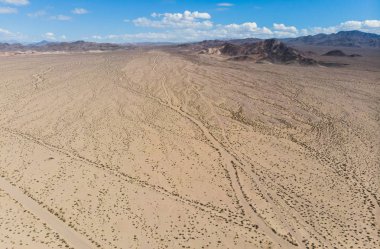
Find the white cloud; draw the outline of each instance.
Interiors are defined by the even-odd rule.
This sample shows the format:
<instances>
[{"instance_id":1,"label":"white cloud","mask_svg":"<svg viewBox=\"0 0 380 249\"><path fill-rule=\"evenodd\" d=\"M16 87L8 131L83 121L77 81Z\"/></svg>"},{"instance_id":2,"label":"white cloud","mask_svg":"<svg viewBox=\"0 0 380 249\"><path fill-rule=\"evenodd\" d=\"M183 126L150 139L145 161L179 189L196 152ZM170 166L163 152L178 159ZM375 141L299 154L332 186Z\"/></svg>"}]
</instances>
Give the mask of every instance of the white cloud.
<instances>
[{"instance_id":1,"label":"white cloud","mask_svg":"<svg viewBox=\"0 0 380 249\"><path fill-rule=\"evenodd\" d=\"M357 30L371 33L380 34L380 20L365 20L361 21L353 20L348 20L350 21L343 22L339 24L334 26L324 27L315 27L307 29L306 35L312 35L320 33L327 33L325 34L335 33L341 31Z\"/></svg>"},{"instance_id":2,"label":"white cloud","mask_svg":"<svg viewBox=\"0 0 380 249\"><path fill-rule=\"evenodd\" d=\"M113 35L103 36L98 35L91 37L95 40L105 40L117 42L117 41L132 42L144 41L167 42L176 42L197 41L207 39L216 39L239 38L243 38L255 36L255 37L268 38L272 34L271 30L265 27L258 27L256 23L245 23L241 24L218 25L210 29L196 29L192 28L176 29L171 29L164 32L148 32L132 34Z\"/></svg>"},{"instance_id":3,"label":"white cloud","mask_svg":"<svg viewBox=\"0 0 380 249\"><path fill-rule=\"evenodd\" d=\"M364 22L363 20L363 24L365 27L374 28L380 28L380 20L365 20Z\"/></svg>"},{"instance_id":4,"label":"white cloud","mask_svg":"<svg viewBox=\"0 0 380 249\"><path fill-rule=\"evenodd\" d=\"M3 35L12 35L13 33L8 30L0 28L0 34Z\"/></svg>"},{"instance_id":5,"label":"white cloud","mask_svg":"<svg viewBox=\"0 0 380 249\"><path fill-rule=\"evenodd\" d=\"M0 14L14 14L18 12L19 11L15 8L5 7L0 7Z\"/></svg>"},{"instance_id":6,"label":"white cloud","mask_svg":"<svg viewBox=\"0 0 380 249\"><path fill-rule=\"evenodd\" d=\"M340 24L341 25L334 26L334 27L336 31L345 30L360 30L366 32L380 33L380 20L370 20L358 21L354 21L350 20L352 21L347 21Z\"/></svg>"},{"instance_id":7,"label":"white cloud","mask_svg":"<svg viewBox=\"0 0 380 249\"><path fill-rule=\"evenodd\" d=\"M303 35L313 35L321 33L329 34L338 32L339 30L336 26L332 26L330 27L314 27L306 29L303 29Z\"/></svg>"},{"instance_id":8,"label":"white cloud","mask_svg":"<svg viewBox=\"0 0 380 249\"><path fill-rule=\"evenodd\" d=\"M252 37L254 36L257 37L265 38L274 33L268 28L266 27L258 27L258 25L254 22L244 22L246 23L238 24L231 24L223 26L224 25L219 25L217 29L216 28L216 32L220 34L224 34L228 37L229 36L237 38Z\"/></svg>"},{"instance_id":9,"label":"white cloud","mask_svg":"<svg viewBox=\"0 0 380 249\"><path fill-rule=\"evenodd\" d=\"M156 13L152 13L151 16L154 17L161 17L161 16L169 20L185 20L204 19L211 19L211 15L209 13L203 12L199 12L197 11L191 12L187 10L183 12L185 13L162 13L164 14Z\"/></svg>"},{"instance_id":10,"label":"white cloud","mask_svg":"<svg viewBox=\"0 0 380 249\"><path fill-rule=\"evenodd\" d=\"M40 10L32 13L28 13L27 16L32 18L36 18L41 17L46 15L48 13L44 10Z\"/></svg>"},{"instance_id":11,"label":"white cloud","mask_svg":"<svg viewBox=\"0 0 380 249\"><path fill-rule=\"evenodd\" d=\"M14 5L22 6L23 5L27 5L29 4L29 0L0 0L0 2L7 4Z\"/></svg>"},{"instance_id":12,"label":"white cloud","mask_svg":"<svg viewBox=\"0 0 380 249\"><path fill-rule=\"evenodd\" d=\"M91 37L93 40L102 41L107 41L118 42L122 41L133 42L152 42L150 41L158 42L162 41L163 42L173 42L180 41L178 35L177 31L173 31L171 32L148 32L144 33L128 34L114 35L116 34L107 35L105 36L95 35ZM184 33L181 32L183 35L185 32Z\"/></svg>"},{"instance_id":13,"label":"white cloud","mask_svg":"<svg viewBox=\"0 0 380 249\"><path fill-rule=\"evenodd\" d=\"M0 40L5 41L12 42L16 40L17 41L19 41L27 39L27 36L24 35L18 32L14 32L4 28L0 28Z\"/></svg>"},{"instance_id":14,"label":"white cloud","mask_svg":"<svg viewBox=\"0 0 380 249\"><path fill-rule=\"evenodd\" d=\"M363 20L363 24L365 27L374 28L380 28L380 20L365 20L364 22Z\"/></svg>"},{"instance_id":15,"label":"white cloud","mask_svg":"<svg viewBox=\"0 0 380 249\"><path fill-rule=\"evenodd\" d=\"M357 21L353 20L340 23L334 26L324 27L313 27L300 29L295 26L291 26L281 23L274 23L271 28L259 25L255 22L235 23L223 25L221 24L215 24L211 22L211 16L206 13L194 12L187 11L183 13L165 13L163 14L153 13L150 18L143 17L133 20L132 23L137 26L147 27L158 30L157 32L144 32L132 34L115 34L102 36L98 35L92 36L91 39L100 41L123 42L139 42L144 41L169 42L180 42L197 41L207 39L228 39L253 37L258 38L276 38L291 37L307 35L311 35L319 33L335 33L344 30L353 30L353 29L380 34L380 20L369 20ZM205 24L205 21L209 22L209 25Z\"/></svg>"},{"instance_id":16,"label":"white cloud","mask_svg":"<svg viewBox=\"0 0 380 249\"><path fill-rule=\"evenodd\" d=\"M289 32L296 33L298 32L297 28L294 26L287 26L283 24L280 24L274 23L273 26L274 29L276 30Z\"/></svg>"},{"instance_id":17,"label":"white cloud","mask_svg":"<svg viewBox=\"0 0 380 249\"><path fill-rule=\"evenodd\" d=\"M294 26L287 26L283 24L279 24L275 23L273 25L274 32L273 33L278 37L294 37L298 35L299 34L298 29Z\"/></svg>"},{"instance_id":18,"label":"white cloud","mask_svg":"<svg viewBox=\"0 0 380 249\"><path fill-rule=\"evenodd\" d=\"M51 32L48 32L44 34L43 33L42 37L48 40L56 40L56 38L55 34Z\"/></svg>"},{"instance_id":19,"label":"white cloud","mask_svg":"<svg viewBox=\"0 0 380 249\"><path fill-rule=\"evenodd\" d=\"M345 22L340 24L340 27L343 29L347 29L351 30L356 29L360 29L362 25L362 22L358 21L347 21Z\"/></svg>"},{"instance_id":20,"label":"white cloud","mask_svg":"<svg viewBox=\"0 0 380 249\"><path fill-rule=\"evenodd\" d=\"M219 24L214 24L211 19L211 15L207 13L195 11L194 12L186 11L182 13L152 13L150 18L142 17L132 20L132 23L136 26L154 29L162 29L165 31L159 32L146 32L136 34L116 35L96 38L117 39L135 39L139 38L144 39L171 39L183 41L207 39L218 39L241 38L251 37L264 38L275 37L273 38L294 37L305 35L311 35L319 33L333 33L345 30L358 30L366 32L370 32L380 34L380 20L363 20L365 21L350 20L333 26L325 27L314 27L299 29L295 26L289 26L283 23L273 23L272 29L264 26L260 26L255 22L247 22L238 24L234 23L225 25ZM225 7L231 6L228 3L219 3L218 6Z\"/></svg>"},{"instance_id":21,"label":"white cloud","mask_svg":"<svg viewBox=\"0 0 380 249\"><path fill-rule=\"evenodd\" d=\"M218 3L217 6L224 7L231 7L235 5L231 3L230 3Z\"/></svg>"},{"instance_id":22,"label":"white cloud","mask_svg":"<svg viewBox=\"0 0 380 249\"><path fill-rule=\"evenodd\" d=\"M76 8L71 11L73 14L81 15L82 14L87 14L88 12L89 11L83 8Z\"/></svg>"},{"instance_id":23,"label":"white cloud","mask_svg":"<svg viewBox=\"0 0 380 249\"><path fill-rule=\"evenodd\" d=\"M52 16L49 18L53 20L64 21L68 21L72 19L70 16L62 15L57 15L56 16Z\"/></svg>"},{"instance_id":24,"label":"white cloud","mask_svg":"<svg viewBox=\"0 0 380 249\"><path fill-rule=\"evenodd\" d=\"M229 24L224 27L230 30L241 31L257 31L258 29L257 24L254 22L245 22L247 23L239 24Z\"/></svg>"},{"instance_id":25,"label":"white cloud","mask_svg":"<svg viewBox=\"0 0 380 249\"><path fill-rule=\"evenodd\" d=\"M214 24L210 27L206 29L200 28L193 24L180 29L174 28L166 22L165 25L161 22L151 24L152 19L145 18L140 20L137 24L135 19L133 23L140 26L142 22L146 21L148 27L160 29L167 28L159 32L145 32L134 34L129 34L101 36L96 36L96 40L123 41L128 41L132 42L143 41L169 41L178 42L197 41L207 39L228 39L254 37L259 38L276 38L291 37L307 35L311 35L319 33L334 33L343 30L351 30L357 28L358 30L380 34L380 20L349 21L341 23L335 26L325 27L315 27L299 29L295 26L291 26L281 23L274 23L272 28L268 28L264 26L260 26L255 22L247 22L238 24L234 23L225 25L218 24ZM163 14L152 13L152 18L162 17ZM181 21L181 16L174 17ZM172 16L174 14L166 16Z\"/></svg>"},{"instance_id":26,"label":"white cloud","mask_svg":"<svg viewBox=\"0 0 380 249\"><path fill-rule=\"evenodd\" d=\"M151 16L155 19L150 19L145 17L141 17L133 20L132 22L137 26L143 27L160 28L199 28L197 29L211 28L214 24L208 19L212 19L211 18L210 14L202 12L195 11L195 12L185 11L182 13L165 13L161 14L157 13L152 13Z\"/></svg>"},{"instance_id":27,"label":"white cloud","mask_svg":"<svg viewBox=\"0 0 380 249\"><path fill-rule=\"evenodd\" d=\"M107 37L102 37L108 39L115 39L119 38L126 39L156 39L163 42L166 39L170 39L173 41L189 41L205 39L216 39L237 38L256 37L267 38L274 33L268 27L260 27L254 22L247 22L239 24L215 25L211 22L211 15L207 13L195 11L194 12L186 11L182 13L163 13L165 14L154 13L150 14L152 18L141 17L131 21L137 26L161 29L165 29L165 32L150 32Z\"/></svg>"}]
</instances>

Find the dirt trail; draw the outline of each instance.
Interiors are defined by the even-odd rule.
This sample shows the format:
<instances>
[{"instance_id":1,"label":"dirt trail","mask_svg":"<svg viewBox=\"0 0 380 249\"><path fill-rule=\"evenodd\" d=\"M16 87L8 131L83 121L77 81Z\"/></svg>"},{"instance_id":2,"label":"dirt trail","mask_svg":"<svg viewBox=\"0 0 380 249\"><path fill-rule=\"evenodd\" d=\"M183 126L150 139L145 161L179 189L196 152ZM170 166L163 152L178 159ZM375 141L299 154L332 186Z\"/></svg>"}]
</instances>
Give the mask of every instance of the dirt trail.
<instances>
[{"instance_id":1,"label":"dirt trail","mask_svg":"<svg viewBox=\"0 0 380 249\"><path fill-rule=\"evenodd\" d=\"M235 165L238 164L241 168L240 162L236 161L234 156L230 154L222 144L210 133L208 129L203 123L186 112L179 106L174 105L169 101L165 102L161 101L163 105L165 105L188 119L198 126L207 139L220 153L221 158L222 162L225 166L231 179L231 183L235 193L239 202L242 207L244 214L253 219L255 223L257 223L260 230L275 242L281 247L286 248L293 248L294 246L273 231L271 227L256 213L252 210L251 205L247 199L241 185L239 178L238 172ZM152 70L157 73L157 57L155 57L153 64ZM167 96L168 91L165 85L165 75L162 81L162 85Z\"/></svg>"},{"instance_id":2,"label":"dirt trail","mask_svg":"<svg viewBox=\"0 0 380 249\"><path fill-rule=\"evenodd\" d=\"M211 216L221 218L226 221L231 213L227 213L223 214L217 207L207 206L203 204L187 198L182 196L179 196L159 186L153 185L141 180L135 178L127 174L118 172L106 164L100 164L90 160L77 154L57 147L32 136L13 130L3 129L6 132L18 137L34 143L45 148L73 159L91 166L93 166L103 170L108 173L135 185L152 190L158 193L171 198L172 199L181 203L192 207L203 212L209 213ZM236 216L234 221L232 221L233 224L238 225L247 229L251 229L256 226L250 222L246 220L241 217Z\"/></svg>"},{"instance_id":3,"label":"dirt trail","mask_svg":"<svg viewBox=\"0 0 380 249\"><path fill-rule=\"evenodd\" d=\"M228 138L225 129L223 122L220 120L219 116L216 112L213 103L204 96L194 85L189 82L192 89L199 95L202 100L208 107L212 114L215 118L220 128L222 137L225 143L217 141L223 146L226 146L229 152L233 157L237 158L245 163L249 164L249 162L245 159L243 155L233 150L233 147ZM252 180L254 180L256 184L260 189L262 193L266 198L266 199L272 206L276 211L277 216L281 221L283 225L285 225L289 233L293 235L297 242L301 247L303 246L301 243L303 239L299 231L296 230L291 227L278 209L280 209L274 203L272 198L268 197L268 194L264 192L259 180L256 178ZM275 195L269 189L265 190L272 195ZM241 170L245 170L242 167ZM165 87L165 92L167 91ZM303 231L306 232L306 230Z\"/></svg>"},{"instance_id":4,"label":"dirt trail","mask_svg":"<svg viewBox=\"0 0 380 249\"><path fill-rule=\"evenodd\" d=\"M261 227L261 231L263 232L280 246L288 248L294 246L286 239L273 232L272 227L261 217L253 209L249 199L246 198L246 194L239 178L239 170L245 175L247 169L245 165L250 165L250 162L242 155L233 150L225 132L223 125L215 111L211 102L209 101L191 84L191 88L196 92L207 105L217 120L222 131L223 138L226 142L226 144L219 141L214 136L202 122L188 113L180 106L175 105L171 100L170 95L165 83L167 79L167 75L163 74L160 81L166 97L167 101L154 97L153 98L182 115L190 120L199 127L208 140L220 153L222 162L227 168L228 173L231 179L232 186L238 199L244 214L251 218L256 223ZM310 226L302 221L301 217L297 213L293 214L287 214L290 216L296 216L300 223L301 223L302 231L293 228L286 220L286 219L278 207L279 203L275 203L271 196L276 195L270 189L266 189L261 183L258 176L253 174L248 177L259 187L261 192L274 209L278 217L289 233L297 243L298 247L305 248L302 242L305 234L309 235L306 237L312 237L311 232L320 243L331 246L331 244ZM156 68L160 65L157 62L160 55L154 56L152 70L156 73L162 73Z\"/></svg>"},{"instance_id":5,"label":"dirt trail","mask_svg":"<svg viewBox=\"0 0 380 249\"><path fill-rule=\"evenodd\" d=\"M89 249L94 248L89 241L80 234L68 227L65 223L60 220L55 216L43 208L37 203L33 200L27 196L19 189L11 184L1 177L0 178L0 188L6 192L15 200L19 202L22 206L28 210L54 230L61 236L63 237L66 242L70 245L75 248L82 249Z\"/></svg>"}]
</instances>

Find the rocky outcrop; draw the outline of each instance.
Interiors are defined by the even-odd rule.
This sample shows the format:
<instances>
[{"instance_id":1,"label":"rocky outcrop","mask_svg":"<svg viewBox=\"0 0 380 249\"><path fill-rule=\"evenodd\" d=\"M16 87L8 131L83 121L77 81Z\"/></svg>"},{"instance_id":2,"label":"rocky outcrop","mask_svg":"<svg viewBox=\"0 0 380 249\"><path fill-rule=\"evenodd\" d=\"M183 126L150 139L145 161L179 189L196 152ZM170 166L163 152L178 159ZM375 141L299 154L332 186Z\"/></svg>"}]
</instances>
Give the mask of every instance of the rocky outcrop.
<instances>
[{"instance_id":1,"label":"rocky outcrop","mask_svg":"<svg viewBox=\"0 0 380 249\"><path fill-rule=\"evenodd\" d=\"M295 49L288 46L282 42L274 39L265 40L253 43L249 43L240 45L229 43L225 43L223 46L215 48L201 51L202 53L206 53L210 54L209 50L212 51L212 54L219 54L223 55L228 56L230 60L236 60L240 61L245 60L252 60L256 62L267 62L279 64L293 64L312 65L317 63L314 59L308 58L304 56L301 52Z\"/></svg>"}]
</instances>

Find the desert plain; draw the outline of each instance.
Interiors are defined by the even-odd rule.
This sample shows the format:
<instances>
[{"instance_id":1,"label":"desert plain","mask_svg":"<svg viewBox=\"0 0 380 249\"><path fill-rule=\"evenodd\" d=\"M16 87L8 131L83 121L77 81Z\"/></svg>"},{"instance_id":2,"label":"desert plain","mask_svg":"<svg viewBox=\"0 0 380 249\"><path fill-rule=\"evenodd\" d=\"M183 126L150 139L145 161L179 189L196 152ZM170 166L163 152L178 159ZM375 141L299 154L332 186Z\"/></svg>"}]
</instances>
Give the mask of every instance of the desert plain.
<instances>
[{"instance_id":1,"label":"desert plain","mask_svg":"<svg viewBox=\"0 0 380 249\"><path fill-rule=\"evenodd\" d=\"M237 248L380 248L380 242L380 61L379 50L358 51L364 56L356 58L328 58L348 65L327 67L319 65L314 66L263 64L226 60L220 57L184 52L168 48L139 48L130 50L96 53L24 54L4 54L0 59L0 248L7 248ZM318 47L318 55L326 51Z\"/></svg>"}]
</instances>

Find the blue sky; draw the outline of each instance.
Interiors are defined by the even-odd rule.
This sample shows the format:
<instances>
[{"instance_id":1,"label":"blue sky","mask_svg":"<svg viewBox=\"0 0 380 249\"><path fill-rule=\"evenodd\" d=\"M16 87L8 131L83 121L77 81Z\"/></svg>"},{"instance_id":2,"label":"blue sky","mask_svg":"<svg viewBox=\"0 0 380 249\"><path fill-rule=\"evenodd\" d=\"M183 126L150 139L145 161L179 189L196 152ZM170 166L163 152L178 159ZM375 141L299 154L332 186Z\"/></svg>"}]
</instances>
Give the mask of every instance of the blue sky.
<instances>
[{"instance_id":1,"label":"blue sky","mask_svg":"<svg viewBox=\"0 0 380 249\"><path fill-rule=\"evenodd\" d=\"M30 42L42 40L62 41L83 40L106 42L183 41L193 41L198 40L255 37L263 38L274 37L292 37L323 32L330 33L342 30L351 30L356 29L380 34L380 0L374 0L245 0L224 1L204 0L141 0L137 1L121 0L26 0L0 0L0 40Z\"/></svg>"}]
</instances>

